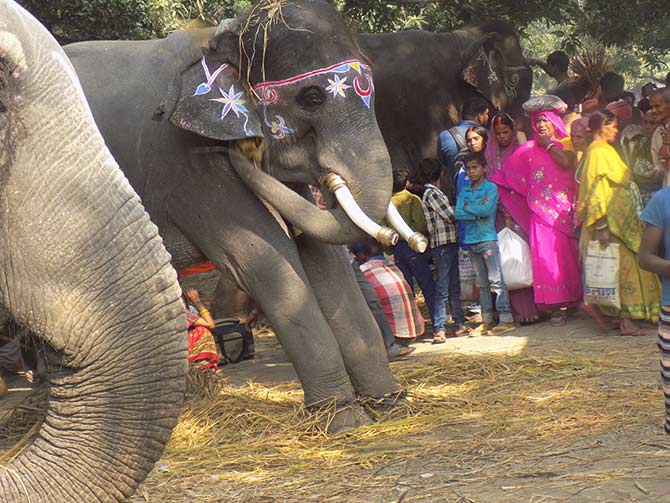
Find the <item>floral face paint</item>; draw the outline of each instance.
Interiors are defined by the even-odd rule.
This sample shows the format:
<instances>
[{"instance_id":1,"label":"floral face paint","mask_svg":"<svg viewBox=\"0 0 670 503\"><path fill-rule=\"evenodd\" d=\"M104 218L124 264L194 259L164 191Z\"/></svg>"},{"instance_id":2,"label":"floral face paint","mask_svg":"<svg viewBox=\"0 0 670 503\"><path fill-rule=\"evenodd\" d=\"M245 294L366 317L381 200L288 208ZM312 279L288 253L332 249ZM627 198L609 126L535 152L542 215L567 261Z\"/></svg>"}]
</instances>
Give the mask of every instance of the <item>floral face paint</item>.
<instances>
[{"instance_id":1,"label":"floral face paint","mask_svg":"<svg viewBox=\"0 0 670 503\"><path fill-rule=\"evenodd\" d=\"M223 105L221 113L221 120L225 119L230 112L234 113L237 118L244 117L244 130L247 134L252 135L248 130L249 115L248 117L248 110L245 105L247 102L245 94L242 88L238 92L232 84L227 92L214 84L214 83L219 74L227 68L228 64L222 64L214 71L210 72L205 58L203 55L201 62L206 80L197 86L193 96L204 96L209 94L212 90L213 85L218 89L218 97L209 99L209 101L217 102Z\"/></svg>"},{"instance_id":2,"label":"floral face paint","mask_svg":"<svg viewBox=\"0 0 670 503\"><path fill-rule=\"evenodd\" d=\"M374 88L370 67L357 60L348 60L324 68L315 70L286 79L278 81L263 82L253 87L260 97L263 111L265 125L270 129L270 134L279 141L295 131L287 126L285 119L281 115L268 113L268 107L279 100L282 88L309 79L320 79L324 81L326 91L335 99L344 98L352 92L359 96L365 106L370 109L372 96Z\"/></svg>"}]
</instances>

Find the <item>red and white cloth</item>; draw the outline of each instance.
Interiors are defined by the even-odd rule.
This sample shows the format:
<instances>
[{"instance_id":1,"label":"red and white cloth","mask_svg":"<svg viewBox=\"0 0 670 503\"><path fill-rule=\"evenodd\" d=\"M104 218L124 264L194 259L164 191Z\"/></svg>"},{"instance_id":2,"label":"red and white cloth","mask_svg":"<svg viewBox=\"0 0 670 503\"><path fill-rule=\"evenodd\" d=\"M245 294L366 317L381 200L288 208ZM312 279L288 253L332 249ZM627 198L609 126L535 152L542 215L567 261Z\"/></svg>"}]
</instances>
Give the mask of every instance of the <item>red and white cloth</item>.
<instances>
[{"instance_id":1,"label":"red and white cloth","mask_svg":"<svg viewBox=\"0 0 670 503\"><path fill-rule=\"evenodd\" d=\"M383 309L392 331L395 337L405 339L414 338L423 334L425 329L424 321L416 303L412 290L404 278L402 273L392 260L374 257L359 267L373 287L379 298Z\"/></svg>"}]
</instances>

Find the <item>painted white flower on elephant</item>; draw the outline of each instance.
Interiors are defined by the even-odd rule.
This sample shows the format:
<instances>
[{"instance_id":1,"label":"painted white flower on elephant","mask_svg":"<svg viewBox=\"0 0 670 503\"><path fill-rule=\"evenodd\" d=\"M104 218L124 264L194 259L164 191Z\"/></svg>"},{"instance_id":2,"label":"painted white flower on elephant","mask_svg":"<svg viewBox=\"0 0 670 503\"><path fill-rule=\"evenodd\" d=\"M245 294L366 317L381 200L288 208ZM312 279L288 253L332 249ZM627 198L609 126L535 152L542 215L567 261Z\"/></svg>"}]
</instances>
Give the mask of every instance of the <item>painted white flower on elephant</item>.
<instances>
[{"instance_id":1,"label":"painted white flower on elephant","mask_svg":"<svg viewBox=\"0 0 670 503\"><path fill-rule=\"evenodd\" d=\"M345 90L351 88L351 86L346 84L347 77L340 79L339 75L334 75L334 80L330 79L327 79L330 84L326 87L326 91L332 93L333 97L341 96L342 97L346 96Z\"/></svg>"},{"instance_id":2,"label":"painted white flower on elephant","mask_svg":"<svg viewBox=\"0 0 670 503\"><path fill-rule=\"evenodd\" d=\"M231 110L235 113L235 114L239 119L240 113L244 114L248 111L244 105L245 101L242 97L245 91L236 92L233 84L227 93L219 88L222 97L209 100L214 101L224 104L221 117L222 119L226 117Z\"/></svg>"},{"instance_id":3,"label":"painted white flower on elephant","mask_svg":"<svg viewBox=\"0 0 670 503\"><path fill-rule=\"evenodd\" d=\"M210 99L210 101L221 103L224 105L221 115L221 119L224 119L231 111L239 118L241 114L245 119L244 130L247 131L248 115L248 109L243 105L247 102L241 97L245 94L243 90L238 92L235 91L234 85L232 85L227 93L222 89L218 88L222 96L223 97Z\"/></svg>"}]
</instances>

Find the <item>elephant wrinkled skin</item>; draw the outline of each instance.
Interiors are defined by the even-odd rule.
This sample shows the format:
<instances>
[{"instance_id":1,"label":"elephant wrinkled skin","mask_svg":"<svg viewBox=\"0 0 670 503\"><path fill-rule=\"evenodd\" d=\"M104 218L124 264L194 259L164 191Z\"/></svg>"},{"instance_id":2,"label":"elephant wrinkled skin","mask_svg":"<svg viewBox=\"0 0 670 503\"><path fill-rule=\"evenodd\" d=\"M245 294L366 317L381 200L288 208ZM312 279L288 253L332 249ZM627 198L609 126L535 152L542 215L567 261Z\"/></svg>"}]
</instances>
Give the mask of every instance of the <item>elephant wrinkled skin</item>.
<instances>
[{"instance_id":1,"label":"elephant wrinkled skin","mask_svg":"<svg viewBox=\"0 0 670 503\"><path fill-rule=\"evenodd\" d=\"M162 40L84 42L66 47L105 140L159 228L177 269L209 259L260 305L301 379L308 407L334 402L347 404L346 412L329 425L335 430L369 422L355 403L357 396L378 397L397 392L379 330L365 304L343 248L327 243L348 243L362 234L334 202L328 211L319 210L307 197L307 184L320 186L325 174L336 173L344 179L358 205L373 220L380 221L387 211L392 187L390 160L374 116L373 81L356 43L332 6L321 0L300 0L280 2L259 2L241 23L229 19L217 29L176 32ZM264 138L265 152L260 169L246 157L236 153L236 141L258 155L257 139ZM294 241L260 198L303 232Z\"/></svg>"},{"instance_id":2,"label":"elephant wrinkled skin","mask_svg":"<svg viewBox=\"0 0 670 503\"><path fill-rule=\"evenodd\" d=\"M151 223L138 198L108 151L94 123L72 67L53 37L31 16L13 1L0 0L0 210L0 302L19 323L29 328L60 360L48 373L48 406L44 421L22 453L0 469L0 500L7 503L123 502L143 480L161 454L177 419L183 396L186 371L186 324L176 276L155 226Z\"/></svg>"}]
</instances>

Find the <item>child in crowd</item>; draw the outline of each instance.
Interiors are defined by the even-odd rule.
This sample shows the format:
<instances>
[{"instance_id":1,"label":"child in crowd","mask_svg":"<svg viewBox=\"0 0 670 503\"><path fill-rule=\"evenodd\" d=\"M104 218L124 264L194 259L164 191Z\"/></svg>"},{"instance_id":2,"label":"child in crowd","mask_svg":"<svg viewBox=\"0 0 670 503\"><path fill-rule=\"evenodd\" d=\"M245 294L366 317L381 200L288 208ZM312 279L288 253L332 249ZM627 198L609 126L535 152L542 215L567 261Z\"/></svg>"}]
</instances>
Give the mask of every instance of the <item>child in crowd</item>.
<instances>
[{"instance_id":1,"label":"child in crowd","mask_svg":"<svg viewBox=\"0 0 670 503\"><path fill-rule=\"evenodd\" d=\"M472 335L496 335L511 331L517 328L512 317L508 294L502 274L502 267L495 227L495 217L498 204L498 194L496 185L485 178L487 160L481 152L471 152L463 158L471 184L464 187L458 197L455 214L456 219L463 222L464 234L463 242L466 246L475 271L477 285L479 292L483 324L470 334ZM494 309L491 291L496 294L496 308L501 322L496 326L494 320Z\"/></svg>"},{"instance_id":2,"label":"child in crowd","mask_svg":"<svg viewBox=\"0 0 670 503\"><path fill-rule=\"evenodd\" d=\"M642 268L658 274L662 281L662 301L658 327L658 345L661 355L661 373L666 412L664 424L666 433L670 433L670 188L665 188L655 194L644 209L640 219L646 224L639 251L639 263Z\"/></svg>"},{"instance_id":3,"label":"child in crowd","mask_svg":"<svg viewBox=\"0 0 670 503\"><path fill-rule=\"evenodd\" d=\"M440 163L435 159L424 159L421 164L421 168L430 182L426 186L422 201L424 214L430 239L431 252L434 258L436 267L435 300L433 315L434 333L433 345L446 342L446 310L445 301L449 299L452 317L456 325L456 331L450 335L458 336L465 334L465 318L460 299L460 283L458 263L458 238L454 213L448 198L436 185L439 181L442 170Z\"/></svg>"}]
</instances>

